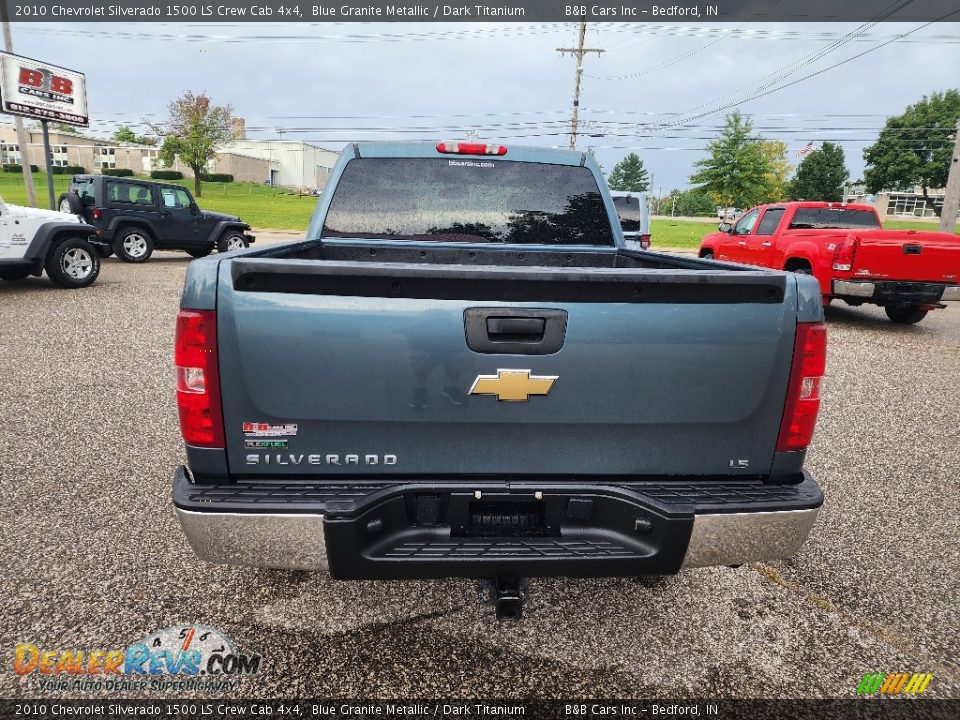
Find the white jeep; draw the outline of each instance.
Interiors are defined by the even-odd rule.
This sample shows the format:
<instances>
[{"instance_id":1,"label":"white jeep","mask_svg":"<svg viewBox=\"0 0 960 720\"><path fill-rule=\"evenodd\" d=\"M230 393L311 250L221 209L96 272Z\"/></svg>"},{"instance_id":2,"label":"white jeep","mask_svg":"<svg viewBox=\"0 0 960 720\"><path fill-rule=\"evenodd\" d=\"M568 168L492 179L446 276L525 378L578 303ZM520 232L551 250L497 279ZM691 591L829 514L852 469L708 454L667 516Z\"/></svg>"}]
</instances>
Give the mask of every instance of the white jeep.
<instances>
[{"instance_id":1,"label":"white jeep","mask_svg":"<svg viewBox=\"0 0 960 720\"><path fill-rule=\"evenodd\" d=\"M45 270L50 280L60 287L79 288L91 285L99 274L100 256L90 238L94 229L75 214L6 204L0 197L0 280L21 280L31 275L38 276Z\"/></svg>"}]
</instances>

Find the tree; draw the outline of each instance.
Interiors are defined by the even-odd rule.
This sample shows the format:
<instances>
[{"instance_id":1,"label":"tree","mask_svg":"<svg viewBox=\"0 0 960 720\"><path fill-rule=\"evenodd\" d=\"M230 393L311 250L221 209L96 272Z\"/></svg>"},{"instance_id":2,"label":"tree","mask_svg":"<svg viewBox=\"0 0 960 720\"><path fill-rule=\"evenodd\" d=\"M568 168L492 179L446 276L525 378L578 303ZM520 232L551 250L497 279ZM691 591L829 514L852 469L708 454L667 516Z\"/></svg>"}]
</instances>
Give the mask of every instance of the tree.
<instances>
[{"instance_id":1,"label":"tree","mask_svg":"<svg viewBox=\"0 0 960 720\"><path fill-rule=\"evenodd\" d=\"M132 143L146 145L155 145L157 141L153 138L148 136L137 136L130 127L122 125L112 134L111 139L118 142Z\"/></svg>"},{"instance_id":2,"label":"tree","mask_svg":"<svg viewBox=\"0 0 960 720\"><path fill-rule=\"evenodd\" d=\"M789 187L789 198L795 200L811 200L833 202L842 201L844 193L844 185L850 176L845 164L844 148L831 142L824 142L820 148L812 151L804 157Z\"/></svg>"},{"instance_id":3,"label":"tree","mask_svg":"<svg viewBox=\"0 0 960 720\"><path fill-rule=\"evenodd\" d=\"M718 205L744 208L757 204L764 199L767 192L767 177L772 171L761 140L753 136L751 123L736 112L727 116L725 126L718 139L709 143L707 147L710 156L695 163L698 170L689 180L696 190L710 193Z\"/></svg>"},{"instance_id":4,"label":"tree","mask_svg":"<svg viewBox=\"0 0 960 720\"><path fill-rule=\"evenodd\" d=\"M953 137L960 114L960 91L952 89L942 93L935 93L908 107L902 115L888 118L875 144L864 149L863 155L867 165L864 178L868 192L875 193L891 189L902 189L919 185L927 204L939 215L941 210L932 201L928 192L930 188L942 188L946 186L953 145Z\"/></svg>"},{"instance_id":5,"label":"tree","mask_svg":"<svg viewBox=\"0 0 960 720\"><path fill-rule=\"evenodd\" d=\"M205 93L195 95L190 90L168 105L170 119L162 126L151 126L152 130L164 139L157 158L166 166L172 166L177 156L193 171L195 196L202 196L201 176L210 161L216 158L216 147L233 139L231 124L232 106L216 106Z\"/></svg>"},{"instance_id":6,"label":"tree","mask_svg":"<svg viewBox=\"0 0 960 720\"><path fill-rule=\"evenodd\" d=\"M685 190L673 189L668 195L660 200L660 207L662 214L671 214L677 216L708 216L715 217L715 202L710 193L697 190Z\"/></svg>"},{"instance_id":7,"label":"tree","mask_svg":"<svg viewBox=\"0 0 960 720\"><path fill-rule=\"evenodd\" d=\"M48 121L48 131L57 133L56 132L72 134L82 136L83 134L83 129L63 122L52 121ZM42 123L38 121L33 124L33 128L38 130L42 129Z\"/></svg>"},{"instance_id":8,"label":"tree","mask_svg":"<svg viewBox=\"0 0 960 720\"><path fill-rule=\"evenodd\" d=\"M649 174L642 161L636 153L630 153L615 165L609 176L608 181L610 189L621 191L644 192L648 190L650 186Z\"/></svg>"},{"instance_id":9,"label":"tree","mask_svg":"<svg viewBox=\"0 0 960 720\"><path fill-rule=\"evenodd\" d=\"M784 200L787 196L788 178L793 167L787 159L787 152L788 148L786 142L771 140L761 140L761 146L769 167L764 177L765 192L760 202L776 202Z\"/></svg>"}]
</instances>

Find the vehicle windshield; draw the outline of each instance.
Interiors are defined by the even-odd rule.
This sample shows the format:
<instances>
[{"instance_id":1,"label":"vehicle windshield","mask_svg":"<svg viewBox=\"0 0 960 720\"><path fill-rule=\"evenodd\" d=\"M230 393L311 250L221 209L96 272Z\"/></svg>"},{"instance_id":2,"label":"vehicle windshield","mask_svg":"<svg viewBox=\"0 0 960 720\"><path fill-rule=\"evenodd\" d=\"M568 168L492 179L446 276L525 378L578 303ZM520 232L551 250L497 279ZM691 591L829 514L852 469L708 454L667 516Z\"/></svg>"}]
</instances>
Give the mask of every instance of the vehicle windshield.
<instances>
[{"instance_id":1,"label":"vehicle windshield","mask_svg":"<svg viewBox=\"0 0 960 720\"><path fill-rule=\"evenodd\" d=\"M322 230L322 237L379 238L423 241L613 246L613 234L600 191L591 171L585 167L479 158L450 157L446 158L359 158L348 163L337 185Z\"/></svg>"},{"instance_id":2,"label":"vehicle windshield","mask_svg":"<svg viewBox=\"0 0 960 720\"><path fill-rule=\"evenodd\" d=\"M790 223L790 228L801 229L810 228L823 229L827 228L842 229L880 229L880 223L875 213L868 210L837 208L798 208L795 213Z\"/></svg>"},{"instance_id":3,"label":"vehicle windshield","mask_svg":"<svg viewBox=\"0 0 960 720\"><path fill-rule=\"evenodd\" d=\"M641 214L639 202L639 198L632 196L627 197L614 197L613 200L618 215L622 230L626 232L638 232L640 228Z\"/></svg>"},{"instance_id":4,"label":"vehicle windshield","mask_svg":"<svg viewBox=\"0 0 960 720\"><path fill-rule=\"evenodd\" d=\"M95 191L95 183L93 178L81 178L72 181L69 189L76 192L84 206L92 206L96 204Z\"/></svg>"}]
</instances>

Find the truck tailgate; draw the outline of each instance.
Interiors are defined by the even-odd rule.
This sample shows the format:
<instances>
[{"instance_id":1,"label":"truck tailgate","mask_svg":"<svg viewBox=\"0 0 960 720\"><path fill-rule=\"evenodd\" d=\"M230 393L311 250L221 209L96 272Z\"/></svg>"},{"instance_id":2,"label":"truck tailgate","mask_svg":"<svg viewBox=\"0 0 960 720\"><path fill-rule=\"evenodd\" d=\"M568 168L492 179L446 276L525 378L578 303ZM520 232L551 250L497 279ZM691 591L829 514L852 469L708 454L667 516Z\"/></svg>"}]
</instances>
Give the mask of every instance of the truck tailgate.
<instances>
[{"instance_id":1,"label":"truck tailgate","mask_svg":"<svg viewBox=\"0 0 960 720\"><path fill-rule=\"evenodd\" d=\"M250 259L220 263L217 301L220 378L227 391L222 398L229 471L239 477L388 474L408 477L645 475L649 476L763 474L770 472L788 384L797 315L796 280L784 274L746 271L519 268ZM545 354L517 352L514 344L474 343L495 340L499 331L536 333L537 318L564 325L557 346Z\"/></svg>"},{"instance_id":2,"label":"truck tailgate","mask_svg":"<svg viewBox=\"0 0 960 720\"><path fill-rule=\"evenodd\" d=\"M888 231L858 233L859 242L852 270L855 276L875 279L955 283L960 275L960 238L945 233L923 232L898 232Z\"/></svg>"}]
</instances>

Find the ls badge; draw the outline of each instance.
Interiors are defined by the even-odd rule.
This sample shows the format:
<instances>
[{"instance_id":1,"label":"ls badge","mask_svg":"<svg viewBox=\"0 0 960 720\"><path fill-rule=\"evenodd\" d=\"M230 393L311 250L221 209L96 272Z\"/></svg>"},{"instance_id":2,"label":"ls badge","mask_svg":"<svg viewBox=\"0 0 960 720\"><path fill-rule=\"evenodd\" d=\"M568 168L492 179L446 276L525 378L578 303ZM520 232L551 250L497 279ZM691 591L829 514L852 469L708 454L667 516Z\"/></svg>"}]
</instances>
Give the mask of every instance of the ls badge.
<instances>
[{"instance_id":1,"label":"ls badge","mask_svg":"<svg viewBox=\"0 0 960 720\"><path fill-rule=\"evenodd\" d=\"M468 393L472 395L495 395L498 401L528 401L530 395L547 395L559 376L543 376L531 375L531 371L527 369L498 369L497 375L478 375Z\"/></svg>"}]
</instances>

